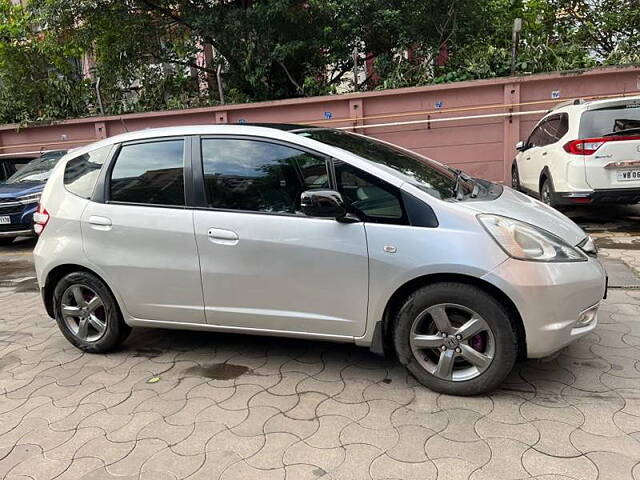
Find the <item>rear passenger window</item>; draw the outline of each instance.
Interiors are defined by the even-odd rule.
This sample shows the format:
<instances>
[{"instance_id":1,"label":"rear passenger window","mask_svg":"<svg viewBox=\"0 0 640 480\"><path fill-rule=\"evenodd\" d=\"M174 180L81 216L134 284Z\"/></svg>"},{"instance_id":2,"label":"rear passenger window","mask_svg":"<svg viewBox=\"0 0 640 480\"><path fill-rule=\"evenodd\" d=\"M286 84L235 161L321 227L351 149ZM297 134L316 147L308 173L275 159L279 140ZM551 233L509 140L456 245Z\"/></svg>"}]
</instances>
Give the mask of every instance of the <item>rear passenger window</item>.
<instances>
[{"instance_id":1,"label":"rear passenger window","mask_svg":"<svg viewBox=\"0 0 640 480\"><path fill-rule=\"evenodd\" d=\"M102 166L107 158L113 145L109 145L84 154L68 161L65 167L64 178L64 184L66 189L72 193L86 199L92 198L91 197Z\"/></svg>"},{"instance_id":2,"label":"rear passenger window","mask_svg":"<svg viewBox=\"0 0 640 480\"><path fill-rule=\"evenodd\" d=\"M561 114L550 116L538 125L531 135L529 143L534 146L544 146L552 144L561 139L568 132L568 114Z\"/></svg>"},{"instance_id":3,"label":"rear passenger window","mask_svg":"<svg viewBox=\"0 0 640 480\"><path fill-rule=\"evenodd\" d=\"M110 200L117 202L177 206L185 206L184 185L184 140L169 140L127 145L122 146L117 158L111 175L110 190Z\"/></svg>"},{"instance_id":4,"label":"rear passenger window","mask_svg":"<svg viewBox=\"0 0 640 480\"><path fill-rule=\"evenodd\" d=\"M221 139L202 139L202 158L206 198L209 207L214 208L284 214L300 214L300 196L303 191L310 189L325 189L330 187L325 158L290 147L270 142L246 139Z\"/></svg>"}]
</instances>

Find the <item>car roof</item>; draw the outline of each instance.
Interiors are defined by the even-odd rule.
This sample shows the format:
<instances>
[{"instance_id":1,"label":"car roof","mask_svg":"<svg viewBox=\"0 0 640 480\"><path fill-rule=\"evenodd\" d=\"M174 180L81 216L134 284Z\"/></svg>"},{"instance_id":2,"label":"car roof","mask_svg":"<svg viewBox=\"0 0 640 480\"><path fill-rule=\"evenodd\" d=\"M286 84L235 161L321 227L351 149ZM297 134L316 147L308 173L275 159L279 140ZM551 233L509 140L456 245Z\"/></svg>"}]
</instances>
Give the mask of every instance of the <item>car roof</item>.
<instances>
[{"instance_id":1,"label":"car roof","mask_svg":"<svg viewBox=\"0 0 640 480\"><path fill-rule=\"evenodd\" d=\"M285 138L293 132L320 128L317 127L299 124L273 123L245 123L241 124L212 124L151 128L119 134L69 151L70 154L79 155L98 148L119 143L165 137L224 134L233 135L253 135L277 138Z\"/></svg>"},{"instance_id":2,"label":"car roof","mask_svg":"<svg viewBox=\"0 0 640 480\"><path fill-rule=\"evenodd\" d=\"M625 96L587 100L580 98L578 98L561 102L550 109L547 114L554 112L568 112L592 110L608 106L623 105L631 102L640 104L640 96L636 95L632 96Z\"/></svg>"}]
</instances>

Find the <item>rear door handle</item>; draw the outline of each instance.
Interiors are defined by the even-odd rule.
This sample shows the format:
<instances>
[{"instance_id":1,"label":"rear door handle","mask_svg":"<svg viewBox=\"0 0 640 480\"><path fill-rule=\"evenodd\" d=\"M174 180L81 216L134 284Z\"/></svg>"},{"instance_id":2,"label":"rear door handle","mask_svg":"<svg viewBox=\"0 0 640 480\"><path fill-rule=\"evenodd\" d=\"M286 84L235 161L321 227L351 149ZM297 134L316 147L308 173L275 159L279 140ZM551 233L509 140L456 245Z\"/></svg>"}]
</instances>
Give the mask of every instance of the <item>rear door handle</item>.
<instances>
[{"instance_id":1,"label":"rear door handle","mask_svg":"<svg viewBox=\"0 0 640 480\"><path fill-rule=\"evenodd\" d=\"M215 228L210 228L208 231L208 236L211 241L217 243L227 245L235 245L239 242L239 237L237 233L230 230Z\"/></svg>"},{"instance_id":2,"label":"rear door handle","mask_svg":"<svg viewBox=\"0 0 640 480\"><path fill-rule=\"evenodd\" d=\"M112 222L110 218L99 216L95 216L93 215L89 217L89 222L92 227L97 230L110 230L112 226Z\"/></svg>"}]
</instances>

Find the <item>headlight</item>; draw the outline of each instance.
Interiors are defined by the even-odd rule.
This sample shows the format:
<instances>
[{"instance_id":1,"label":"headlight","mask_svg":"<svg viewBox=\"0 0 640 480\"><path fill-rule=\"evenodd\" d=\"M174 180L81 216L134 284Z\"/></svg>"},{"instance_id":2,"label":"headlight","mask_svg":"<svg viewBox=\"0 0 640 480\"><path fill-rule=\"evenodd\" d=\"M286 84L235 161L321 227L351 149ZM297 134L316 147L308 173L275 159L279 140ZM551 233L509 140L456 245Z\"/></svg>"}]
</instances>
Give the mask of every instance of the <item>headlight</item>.
<instances>
[{"instance_id":1,"label":"headlight","mask_svg":"<svg viewBox=\"0 0 640 480\"><path fill-rule=\"evenodd\" d=\"M18 201L24 205L30 204L37 203L39 202L41 195L40 191L37 193L29 194L18 198Z\"/></svg>"},{"instance_id":2,"label":"headlight","mask_svg":"<svg viewBox=\"0 0 640 480\"><path fill-rule=\"evenodd\" d=\"M565 262L586 261L587 257L578 250L551 233L547 231L526 223L511 218L489 214L482 214L477 216L481 223L502 249L511 257L522 260L548 262Z\"/></svg>"}]
</instances>

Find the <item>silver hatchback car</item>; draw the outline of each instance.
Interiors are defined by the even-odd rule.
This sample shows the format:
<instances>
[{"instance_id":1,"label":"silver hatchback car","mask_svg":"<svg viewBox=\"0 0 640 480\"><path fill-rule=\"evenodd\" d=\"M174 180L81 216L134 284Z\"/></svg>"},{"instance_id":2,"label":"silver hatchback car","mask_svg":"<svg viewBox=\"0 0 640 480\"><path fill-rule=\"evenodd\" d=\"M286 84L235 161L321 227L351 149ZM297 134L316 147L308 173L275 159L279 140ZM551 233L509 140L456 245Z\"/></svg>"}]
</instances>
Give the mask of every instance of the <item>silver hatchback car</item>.
<instances>
[{"instance_id":1,"label":"silver hatchback car","mask_svg":"<svg viewBox=\"0 0 640 480\"><path fill-rule=\"evenodd\" d=\"M592 242L578 226L554 209L507 187L476 178L391 144L338 130L291 125L209 125L145 130L109 138L66 154L47 182L34 222L40 236L34 253L38 280L47 311L70 342L86 352L106 352L120 345L135 326L262 334L356 343L381 354L394 354L422 384L436 391L467 396L491 390L503 381L518 358L539 358L553 353L596 328L598 304L606 293L606 278Z\"/></svg>"}]
</instances>

